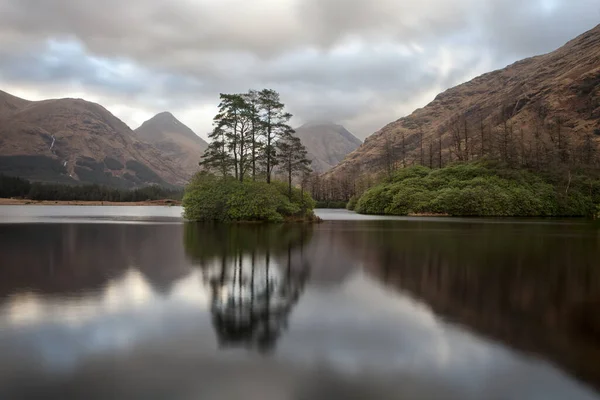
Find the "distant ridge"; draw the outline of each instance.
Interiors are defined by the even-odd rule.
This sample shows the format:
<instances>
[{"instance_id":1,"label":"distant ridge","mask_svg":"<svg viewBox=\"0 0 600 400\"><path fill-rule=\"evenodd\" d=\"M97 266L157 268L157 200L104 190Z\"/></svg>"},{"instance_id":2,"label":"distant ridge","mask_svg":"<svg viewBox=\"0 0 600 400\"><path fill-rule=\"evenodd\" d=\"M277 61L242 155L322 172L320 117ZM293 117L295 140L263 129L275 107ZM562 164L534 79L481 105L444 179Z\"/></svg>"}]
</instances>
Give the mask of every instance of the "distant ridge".
<instances>
[{"instance_id":1,"label":"distant ridge","mask_svg":"<svg viewBox=\"0 0 600 400\"><path fill-rule=\"evenodd\" d=\"M142 124L135 132L138 138L155 146L161 153L163 157L167 158L177 165L189 179L198 169L198 164L202 155L208 146L208 143L201 138L169 112L161 112Z\"/></svg>"},{"instance_id":2,"label":"distant ridge","mask_svg":"<svg viewBox=\"0 0 600 400\"><path fill-rule=\"evenodd\" d=\"M312 167L315 172L324 172L329 170L343 160L345 156L360 146L362 142L346 129L342 126L329 122L309 122L296 129L296 134L301 140L307 149L308 155L312 162Z\"/></svg>"}]
</instances>

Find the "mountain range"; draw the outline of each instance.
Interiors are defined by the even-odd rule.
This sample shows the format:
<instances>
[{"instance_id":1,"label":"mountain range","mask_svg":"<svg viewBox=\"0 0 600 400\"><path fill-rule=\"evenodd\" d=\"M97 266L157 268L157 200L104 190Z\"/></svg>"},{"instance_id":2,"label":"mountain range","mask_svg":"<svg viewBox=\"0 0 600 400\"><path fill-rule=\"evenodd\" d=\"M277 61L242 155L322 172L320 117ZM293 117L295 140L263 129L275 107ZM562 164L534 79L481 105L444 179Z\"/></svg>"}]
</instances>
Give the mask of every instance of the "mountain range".
<instances>
[{"instance_id":1,"label":"mountain range","mask_svg":"<svg viewBox=\"0 0 600 400\"><path fill-rule=\"evenodd\" d=\"M139 139L131 129L102 106L80 99L61 99L38 101L27 101L0 91L0 173L24 177L32 180L69 183L94 183L123 188L154 184L169 186L182 186L191 175L180 168L176 160L168 158L156 147Z\"/></svg>"},{"instance_id":2,"label":"mountain range","mask_svg":"<svg viewBox=\"0 0 600 400\"><path fill-rule=\"evenodd\" d=\"M406 164L423 163L425 157L432 164L476 157L502 133L510 130L510 140L524 152L533 150L533 136L543 136L542 145L547 147L560 134L575 147L586 137L600 141L600 25L551 53L519 61L503 69L488 73L441 93L428 105L383 127L362 143L342 126L327 122L312 122L297 128L296 133L306 147L314 169L336 179L356 173L369 174L382 170L391 157ZM208 144L168 112L159 113L134 131L102 106L80 99L57 99L38 101L28 101L0 91L0 173L24 177L32 180L71 183L94 183L126 188L155 184L167 186L183 186L198 168L198 162Z\"/></svg>"},{"instance_id":3,"label":"mountain range","mask_svg":"<svg viewBox=\"0 0 600 400\"><path fill-rule=\"evenodd\" d=\"M533 151L535 134L542 136L542 146L549 147L560 135L574 147L581 143L584 137L592 135L592 140L600 141L600 24L551 53L522 60L503 69L488 73L439 94L431 103L407 116L385 126L367 138L364 143L328 173L328 177L341 178L355 174L375 173L385 168L386 160L392 156L396 164L402 159L407 164L420 163L424 157L426 166L432 159L434 167L439 163L440 153L444 163L459 158L477 157L482 148L490 147L494 137L508 131L515 146L521 147L522 153ZM461 137L461 147L457 146L456 133ZM469 134L470 142L465 144L465 131Z\"/></svg>"},{"instance_id":4,"label":"mountain range","mask_svg":"<svg viewBox=\"0 0 600 400\"><path fill-rule=\"evenodd\" d=\"M183 186L198 169L198 163L208 143L201 138L169 112L160 113L133 130L100 105L80 99L56 99L40 101L28 101L0 91L0 173L22 177L35 181L98 184L121 188L130 188L153 184L165 186ZM325 172L342 160L344 156L359 146L361 142L341 126L330 123L311 123L298 128L297 134L306 146L315 171Z\"/></svg>"}]
</instances>

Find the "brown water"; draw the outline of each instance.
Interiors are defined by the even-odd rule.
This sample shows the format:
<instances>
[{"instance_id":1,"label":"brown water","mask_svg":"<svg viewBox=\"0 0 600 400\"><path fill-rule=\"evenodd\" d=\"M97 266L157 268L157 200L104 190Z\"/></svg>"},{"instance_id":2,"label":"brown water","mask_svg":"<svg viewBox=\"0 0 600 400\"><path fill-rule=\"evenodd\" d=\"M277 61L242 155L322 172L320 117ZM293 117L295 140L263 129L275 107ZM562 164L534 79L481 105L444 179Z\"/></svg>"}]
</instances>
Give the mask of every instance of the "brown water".
<instances>
[{"instance_id":1,"label":"brown water","mask_svg":"<svg viewBox=\"0 0 600 400\"><path fill-rule=\"evenodd\" d=\"M321 211L325 223L315 226L203 226L182 223L177 207L120 207L116 210L99 207L0 207L0 261L0 399L48 398L137 399L600 399L600 230L597 224L579 220L565 221L387 218L367 218L341 211Z\"/></svg>"}]
</instances>

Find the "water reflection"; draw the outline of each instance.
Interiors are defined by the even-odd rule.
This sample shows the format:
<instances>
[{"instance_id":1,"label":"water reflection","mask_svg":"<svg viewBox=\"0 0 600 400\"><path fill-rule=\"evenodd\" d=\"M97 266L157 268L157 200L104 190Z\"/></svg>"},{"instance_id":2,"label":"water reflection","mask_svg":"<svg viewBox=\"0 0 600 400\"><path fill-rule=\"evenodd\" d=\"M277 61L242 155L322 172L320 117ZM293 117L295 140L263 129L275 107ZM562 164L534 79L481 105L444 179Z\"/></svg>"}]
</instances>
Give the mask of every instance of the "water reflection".
<instances>
[{"instance_id":1,"label":"water reflection","mask_svg":"<svg viewBox=\"0 0 600 400\"><path fill-rule=\"evenodd\" d=\"M289 315L300 296L309 275L310 267L308 258L304 256L304 245L310 241L312 226L239 226L227 227L220 225L200 225L188 224L185 231L186 248L192 259L198 262L203 272L203 278L210 289L212 321L221 346L226 347L240 345L257 348L261 352L272 350L283 330L287 327Z\"/></svg>"},{"instance_id":2,"label":"water reflection","mask_svg":"<svg viewBox=\"0 0 600 400\"><path fill-rule=\"evenodd\" d=\"M370 223L343 233L349 248L365 261L365 269L389 285L423 300L439 314L522 350L543 354L595 385L600 386L600 282L600 231L598 226L584 221L571 221L567 223L523 222L483 223L479 222L384 222Z\"/></svg>"},{"instance_id":3,"label":"water reflection","mask_svg":"<svg viewBox=\"0 0 600 400\"><path fill-rule=\"evenodd\" d=\"M25 291L58 296L85 294L103 289L109 281L119 279L130 267L140 271L157 291L167 293L174 282L188 274L191 270L181 245L181 226L175 225L79 224L17 224L13 225L0 225L0 262L2 278L0 282L0 299L11 294Z\"/></svg>"},{"instance_id":4,"label":"water reflection","mask_svg":"<svg viewBox=\"0 0 600 400\"><path fill-rule=\"evenodd\" d=\"M571 376L578 376L598 386L599 343L596 317L599 272L595 262L600 249L597 226L577 223L558 224L394 221L336 221L314 226L220 226L210 225L32 224L0 226L0 398L163 398L328 399L333 398L434 399L597 399L597 392Z\"/></svg>"}]
</instances>

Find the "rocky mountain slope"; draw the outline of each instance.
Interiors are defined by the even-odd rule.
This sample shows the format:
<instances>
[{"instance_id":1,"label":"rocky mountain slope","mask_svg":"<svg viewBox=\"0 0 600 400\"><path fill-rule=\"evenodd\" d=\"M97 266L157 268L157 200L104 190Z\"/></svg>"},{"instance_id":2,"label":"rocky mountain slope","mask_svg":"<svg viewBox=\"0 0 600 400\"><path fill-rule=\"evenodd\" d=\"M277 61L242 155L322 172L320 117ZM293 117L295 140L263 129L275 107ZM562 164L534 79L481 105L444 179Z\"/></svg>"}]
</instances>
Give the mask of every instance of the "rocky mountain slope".
<instances>
[{"instance_id":1,"label":"rocky mountain slope","mask_svg":"<svg viewBox=\"0 0 600 400\"><path fill-rule=\"evenodd\" d=\"M150 184L173 185L184 185L188 176L150 144L140 141L129 127L100 105L79 99L60 99L31 102L0 91L0 172L39 181L95 183L117 187L132 187Z\"/></svg>"},{"instance_id":2,"label":"rocky mountain slope","mask_svg":"<svg viewBox=\"0 0 600 400\"><path fill-rule=\"evenodd\" d=\"M155 116L141 125L135 132L138 138L153 145L167 158L171 160L177 167L187 175L190 176L198 170L198 163L202 155L208 146L208 143L198 136L189 128L178 120L170 112L163 112Z\"/></svg>"},{"instance_id":3,"label":"rocky mountain slope","mask_svg":"<svg viewBox=\"0 0 600 400\"><path fill-rule=\"evenodd\" d=\"M326 123L314 122L305 124L295 130L296 134L307 149L309 157L312 162L312 167L315 172L326 172L343 160L345 156L358 148L363 143L342 126L331 123Z\"/></svg>"},{"instance_id":4,"label":"rocky mountain slope","mask_svg":"<svg viewBox=\"0 0 600 400\"><path fill-rule=\"evenodd\" d=\"M341 178L349 174L377 172L384 169L391 157L397 166L401 158L408 164L421 162L421 142L426 166L430 162L429 149L437 156L431 157L433 166L439 165L439 146L441 150L443 163L460 158L475 159L484 150L494 149L494 141L507 131L516 145L524 148L523 152L531 151L534 136L539 133L542 145L546 146L560 134L574 147L586 136L592 135L594 140L600 140L600 25L551 53L519 61L503 69L486 74L439 94L431 103L407 116L389 124L366 139L365 143L361 146L330 172L328 176ZM465 129L469 136L470 142L465 141Z\"/></svg>"}]
</instances>

